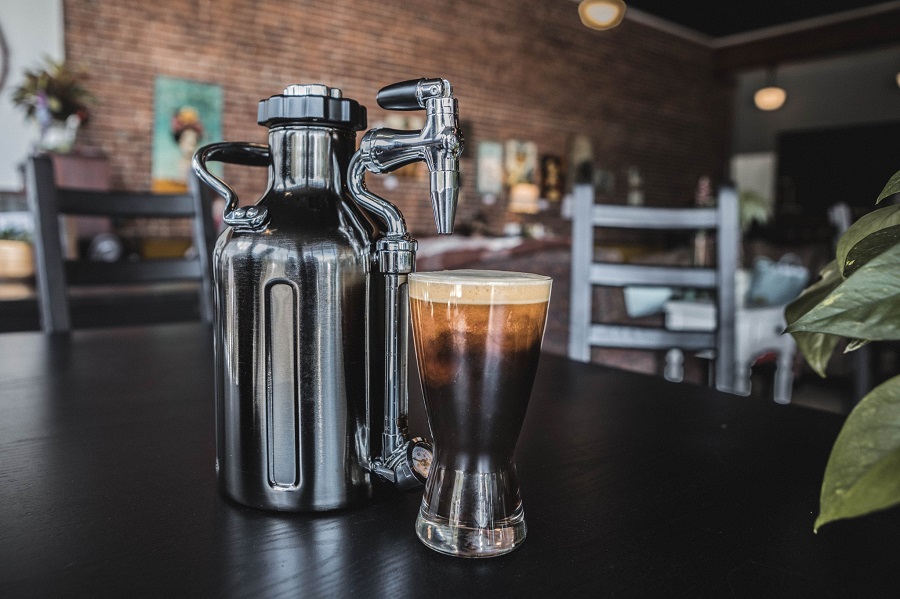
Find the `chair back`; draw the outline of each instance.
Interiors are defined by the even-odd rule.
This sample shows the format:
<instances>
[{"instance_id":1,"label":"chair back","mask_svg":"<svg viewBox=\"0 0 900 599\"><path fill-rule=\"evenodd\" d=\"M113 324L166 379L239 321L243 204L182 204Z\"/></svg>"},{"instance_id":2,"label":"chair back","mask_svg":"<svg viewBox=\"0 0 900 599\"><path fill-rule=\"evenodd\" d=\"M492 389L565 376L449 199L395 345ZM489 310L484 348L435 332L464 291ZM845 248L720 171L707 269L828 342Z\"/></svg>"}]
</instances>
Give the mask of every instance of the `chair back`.
<instances>
[{"instance_id":1,"label":"chair back","mask_svg":"<svg viewBox=\"0 0 900 599\"><path fill-rule=\"evenodd\" d=\"M731 391L734 374L735 296L735 273L738 267L738 250L740 237L737 196L733 188L724 187L720 190L716 207L666 208L595 204L593 188L589 185L575 186L572 216L572 246L569 357L581 361L590 361L592 347L662 350L678 349L687 351L714 350L716 355L715 384L719 389ZM592 317L592 299L594 286L624 287L629 285L662 286L715 290L717 325L714 331L678 331L657 327L594 323ZM595 262L595 228L608 229L630 229L664 231L685 231L708 230L716 237L716 265L712 267L691 267Z\"/></svg>"},{"instance_id":2,"label":"chair back","mask_svg":"<svg viewBox=\"0 0 900 599\"><path fill-rule=\"evenodd\" d=\"M29 157L26 167L27 200L34 219L34 242L38 299L41 327L46 332L61 332L71 330L71 319L68 286L143 284L183 281L199 282L199 307L201 318L209 323L213 317L210 259L215 235L211 214L211 193L194 176L190 176L190 193L177 195L113 191L94 191L60 188L56 184L52 162L47 155ZM192 218L195 258L146 260L131 262L102 262L83 260L65 260L62 250L59 215L83 215L128 218L144 217L161 218Z\"/></svg>"}]
</instances>

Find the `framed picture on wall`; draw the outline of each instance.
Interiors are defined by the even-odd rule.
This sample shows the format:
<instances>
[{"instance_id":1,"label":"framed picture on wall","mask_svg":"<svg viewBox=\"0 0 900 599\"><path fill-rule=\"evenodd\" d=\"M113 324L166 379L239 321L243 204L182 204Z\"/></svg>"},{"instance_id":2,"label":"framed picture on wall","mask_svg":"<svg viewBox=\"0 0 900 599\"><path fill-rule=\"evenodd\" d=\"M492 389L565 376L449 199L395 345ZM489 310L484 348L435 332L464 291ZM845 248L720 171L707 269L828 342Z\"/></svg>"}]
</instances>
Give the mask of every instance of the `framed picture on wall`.
<instances>
[{"instance_id":1,"label":"framed picture on wall","mask_svg":"<svg viewBox=\"0 0 900 599\"><path fill-rule=\"evenodd\" d=\"M189 80L158 76L155 81L154 98L154 117L152 147L152 190L161 193L182 193L186 191L192 156L199 146L222 140L222 117L223 95L219 85ZM211 166L214 173L221 174L221 165L217 163Z\"/></svg>"},{"instance_id":2,"label":"framed picture on wall","mask_svg":"<svg viewBox=\"0 0 900 599\"><path fill-rule=\"evenodd\" d=\"M562 199L564 191L564 175L562 159L558 156L554 155L544 155L541 159L541 197L551 202L558 202Z\"/></svg>"},{"instance_id":3,"label":"framed picture on wall","mask_svg":"<svg viewBox=\"0 0 900 599\"><path fill-rule=\"evenodd\" d=\"M539 167L538 158L537 143L513 139L506 142L505 155L505 164L507 183L510 187L520 183L535 183Z\"/></svg>"},{"instance_id":4,"label":"framed picture on wall","mask_svg":"<svg viewBox=\"0 0 900 599\"><path fill-rule=\"evenodd\" d=\"M504 175L503 154L503 146L500 142L492 141L482 141L477 144L476 192L483 195L499 195L503 190Z\"/></svg>"}]
</instances>

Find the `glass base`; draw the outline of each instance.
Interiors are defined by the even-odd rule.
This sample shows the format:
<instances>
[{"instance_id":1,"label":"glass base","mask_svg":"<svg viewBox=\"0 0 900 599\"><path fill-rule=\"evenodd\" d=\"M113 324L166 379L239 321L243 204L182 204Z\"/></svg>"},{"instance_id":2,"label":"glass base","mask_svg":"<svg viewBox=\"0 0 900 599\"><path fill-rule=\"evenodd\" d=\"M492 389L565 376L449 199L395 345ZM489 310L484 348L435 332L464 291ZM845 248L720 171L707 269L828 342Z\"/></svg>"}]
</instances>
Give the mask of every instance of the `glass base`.
<instances>
[{"instance_id":1,"label":"glass base","mask_svg":"<svg viewBox=\"0 0 900 599\"><path fill-rule=\"evenodd\" d=\"M452 523L448 519L427 513L423 506L420 510L416 523L416 533L420 540L431 549L451 556L477 558L498 556L508 553L520 545L525 540L527 530L521 503L510 517L494 521L491 528L475 527Z\"/></svg>"}]
</instances>

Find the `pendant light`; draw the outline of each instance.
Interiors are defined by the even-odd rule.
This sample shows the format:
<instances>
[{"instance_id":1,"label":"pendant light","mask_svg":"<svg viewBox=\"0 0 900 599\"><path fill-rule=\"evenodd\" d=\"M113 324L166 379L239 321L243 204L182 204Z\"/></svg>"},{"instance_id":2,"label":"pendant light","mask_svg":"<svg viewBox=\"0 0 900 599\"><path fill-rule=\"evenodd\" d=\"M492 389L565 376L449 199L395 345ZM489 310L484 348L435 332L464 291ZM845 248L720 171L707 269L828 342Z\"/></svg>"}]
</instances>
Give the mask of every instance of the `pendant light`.
<instances>
[{"instance_id":1,"label":"pendant light","mask_svg":"<svg viewBox=\"0 0 900 599\"><path fill-rule=\"evenodd\" d=\"M774 111L780 109L784 104L786 100L786 90L776 84L775 67L770 67L767 72L766 85L755 92L754 97L754 104L759 110L766 111Z\"/></svg>"},{"instance_id":2,"label":"pendant light","mask_svg":"<svg viewBox=\"0 0 900 599\"><path fill-rule=\"evenodd\" d=\"M583 24L590 28L598 30L605 30L610 29L618 25L622 20L626 11L626 6L624 0L582 0L579 5L578 9L580 18Z\"/></svg>"}]
</instances>

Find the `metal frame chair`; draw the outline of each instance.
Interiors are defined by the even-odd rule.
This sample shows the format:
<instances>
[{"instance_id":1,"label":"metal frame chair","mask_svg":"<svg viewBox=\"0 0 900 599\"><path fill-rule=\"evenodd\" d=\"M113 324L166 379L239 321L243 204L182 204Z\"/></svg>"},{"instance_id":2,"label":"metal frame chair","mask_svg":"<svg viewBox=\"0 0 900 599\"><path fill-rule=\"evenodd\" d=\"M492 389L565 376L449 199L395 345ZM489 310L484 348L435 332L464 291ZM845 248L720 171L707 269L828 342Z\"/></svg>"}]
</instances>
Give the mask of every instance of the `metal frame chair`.
<instances>
[{"instance_id":1,"label":"metal frame chair","mask_svg":"<svg viewBox=\"0 0 900 599\"><path fill-rule=\"evenodd\" d=\"M713 208L665 208L595 204L593 188L589 185L575 186L572 216L572 271L571 284L569 357L581 361L590 361L591 347L697 351L715 350L715 387L732 393L735 374L735 272L738 267L738 250L740 239L737 195L732 187L724 187L719 191L717 206ZM674 331L666 329L625 325L601 324L592 322L591 305L593 288L597 286L653 285L709 289L716 290L717 325L715 331ZM594 262L595 231L597 227L654 230L710 230L716 234L716 267L706 268Z\"/></svg>"},{"instance_id":2,"label":"metal frame chair","mask_svg":"<svg viewBox=\"0 0 900 599\"><path fill-rule=\"evenodd\" d=\"M29 157L26 166L27 200L34 219L34 243L40 319L42 329L48 333L69 331L72 326L68 288L72 285L114 285L182 281L199 281L199 307L202 320L210 322L213 317L210 260L215 236L211 213L211 193L194 177L190 178L191 194L167 195L147 193L92 191L60 188L56 185L52 163L48 155ZM65 260L61 251L59 214L119 217L192 218L196 257L192 259L166 259L131 262L98 262Z\"/></svg>"}]
</instances>

